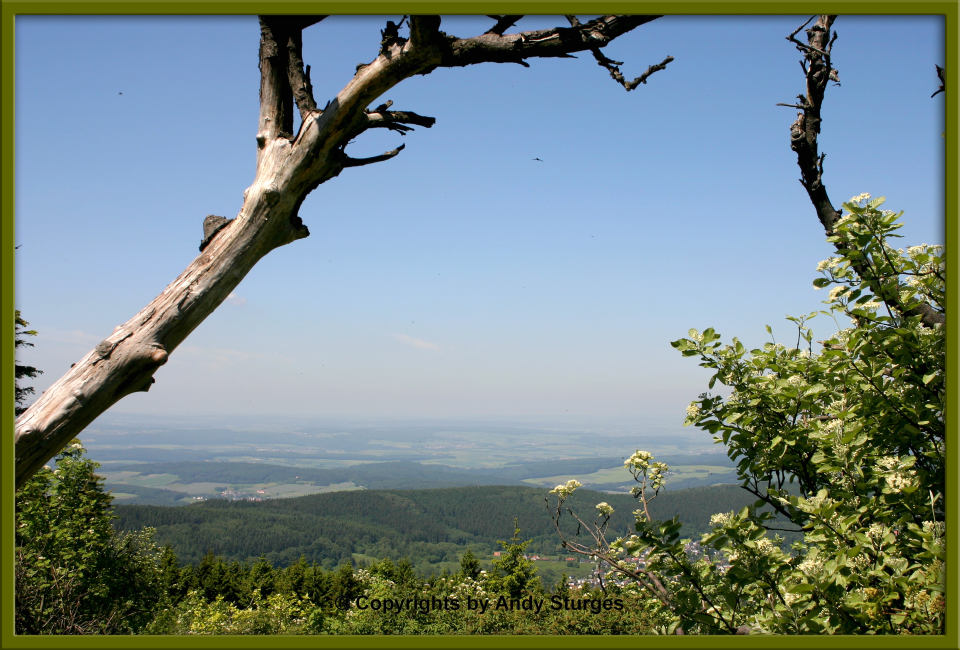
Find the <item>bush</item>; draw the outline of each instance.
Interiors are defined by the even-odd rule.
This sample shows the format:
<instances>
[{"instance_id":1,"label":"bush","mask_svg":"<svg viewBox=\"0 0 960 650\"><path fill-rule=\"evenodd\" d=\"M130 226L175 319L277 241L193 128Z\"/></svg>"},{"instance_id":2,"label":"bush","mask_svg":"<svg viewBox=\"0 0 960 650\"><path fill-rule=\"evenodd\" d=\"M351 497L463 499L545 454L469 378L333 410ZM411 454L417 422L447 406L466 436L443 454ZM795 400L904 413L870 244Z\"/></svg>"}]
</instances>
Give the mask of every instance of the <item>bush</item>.
<instances>
[{"instance_id":1,"label":"bush","mask_svg":"<svg viewBox=\"0 0 960 650\"><path fill-rule=\"evenodd\" d=\"M162 551L153 542L151 528L135 533L116 534L111 526L110 496L104 491L101 478L95 474L97 464L85 457L82 445L75 440L57 457L55 470L47 466L36 473L16 494L15 527L16 531L15 566L16 598L15 613L16 629L18 634L100 634L133 633L143 629L167 598L160 569Z\"/></svg>"},{"instance_id":2,"label":"bush","mask_svg":"<svg viewBox=\"0 0 960 650\"><path fill-rule=\"evenodd\" d=\"M736 462L741 485L758 499L752 508L712 516L712 530L698 542L707 553L696 554L678 534L679 522L652 522L646 507L662 486L667 467L640 450L626 462L637 482L636 535L606 544L602 534L610 515L598 504L597 546L578 550L604 560L616 573L630 576L674 615L664 628L706 633L877 633L942 634L944 630L944 333L942 325L925 325L921 305L943 314L945 273L941 247L923 245L897 250L890 245L900 215L879 208L883 201L862 194L844 205L847 211L830 238L844 254L820 262L816 288L831 287L825 312L789 319L796 325L796 344L787 346L773 342L748 352L736 338L724 346L715 330L694 331L671 345L714 371L708 387L726 386L722 394L704 393L688 407L686 422L710 432ZM820 314L850 323L815 346L808 320ZM803 538L786 550L776 529L785 527ZM577 485L557 486L557 519L562 515L562 503Z\"/></svg>"}]
</instances>

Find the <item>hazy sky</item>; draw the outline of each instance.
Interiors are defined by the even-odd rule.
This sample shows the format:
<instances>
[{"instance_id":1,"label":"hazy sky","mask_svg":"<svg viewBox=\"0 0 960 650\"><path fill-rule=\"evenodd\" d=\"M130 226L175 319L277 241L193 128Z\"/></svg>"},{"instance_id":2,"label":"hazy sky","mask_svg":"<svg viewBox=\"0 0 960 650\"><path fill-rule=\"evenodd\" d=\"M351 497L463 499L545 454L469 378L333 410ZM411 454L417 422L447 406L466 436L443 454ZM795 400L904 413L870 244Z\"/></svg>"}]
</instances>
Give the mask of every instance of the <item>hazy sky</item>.
<instances>
[{"instance_id":1,"label":"hazy sky","mask_svg":"<svg viewBox=\"0 0 960 650\"><path fill-rule=\"evenodd\" d=\"M670 341L707 326L756 346L767 340L765 323L781 341L792 337L784 316L818 310L826 296L812 287L817 262L832 253L803 189L788 138L796 110L777 106L804 91L798 51L784 38L807 17L667 17L637 29L606 50L632 78L670 54L676 61L628 94L589 57L442 70L406 81L384 96L395 108L437 117L436 126L406 135L368 133L349 152L371 156L406 142L406 149L390 162L349 170L315 190L300 210L312 236L270 253L159 370L151 392L127 397L113 408L123 413L433 416L580 418L681 425L685 405L706 389L707 372L669 347ZM22 358L46 371L34 385L43 390L112 330L142 308L197 255L204 215L235 216L254 173L258 91L258 26L255 17L161 18L19 17L16 29L16 305L40 334ZM939 17L840 17L833 59L842 84L828 89L820 147L827 153L825 182L835 204L863 191L886 196L888 209L905 210L904 244L943 242L943 95L929 98L938 85L933 64L944 64L943 23ZM378 50L382 18L334 17L306 31L304 41L318 104L334 96ZM447 32L469 37L488 29L489 18L445 19ZM540 18L520 28L565 22ZM821 316L824 335L834 326Z\"/></svg>"}]
</instances>

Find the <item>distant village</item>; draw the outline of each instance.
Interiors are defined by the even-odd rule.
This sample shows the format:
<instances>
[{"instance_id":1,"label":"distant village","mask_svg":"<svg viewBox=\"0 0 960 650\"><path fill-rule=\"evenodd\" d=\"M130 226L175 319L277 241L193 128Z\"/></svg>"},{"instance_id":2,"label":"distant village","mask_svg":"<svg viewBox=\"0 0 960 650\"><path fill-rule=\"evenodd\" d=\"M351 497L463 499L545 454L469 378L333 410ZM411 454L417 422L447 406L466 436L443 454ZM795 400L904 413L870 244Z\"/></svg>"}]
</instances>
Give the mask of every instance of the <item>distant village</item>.
<instances>
[{"instance_id":1,"label":"distant village","mask_svg":"<svg viewBox=\"0 0 960 650\"><path fill-rule=\"evenodd\" d=\"M256 502L263 501L267 498L265 489L257 489L254 494L247 492L242 492L227 488L219 492L218 498L234 501L252 501ZM192 496L192 500L196 502L201 502L209 499L205 496Z\"/></svg>"}]
</instances>

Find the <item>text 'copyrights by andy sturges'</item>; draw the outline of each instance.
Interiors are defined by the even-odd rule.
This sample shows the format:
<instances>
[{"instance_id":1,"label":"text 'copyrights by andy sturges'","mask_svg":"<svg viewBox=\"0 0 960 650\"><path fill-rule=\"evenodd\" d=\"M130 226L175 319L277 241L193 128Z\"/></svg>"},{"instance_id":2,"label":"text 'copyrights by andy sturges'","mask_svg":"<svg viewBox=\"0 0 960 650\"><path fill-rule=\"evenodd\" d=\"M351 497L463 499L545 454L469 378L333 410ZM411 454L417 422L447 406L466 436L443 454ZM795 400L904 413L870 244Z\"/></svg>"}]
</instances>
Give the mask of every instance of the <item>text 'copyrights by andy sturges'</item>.
<instances>
[{"instance_id":1,"label":"text 'copyrights by andy sturges'","mask_svg":"<svg viewBox=\"0 0 960 650\"><path fill-rule=\"evenodd\" d=\"M490 610L527 611L538 613L545 608L552 610L587 611L598 614L604 611L622 611L624 607L623 600L619 598L589 599L575 599L564 596L556 595L549 598L540 598L530 595L520 598L510 598L503 596L496 598L476 598L469 596L464 599L449 597L374 598L363 596L352 599L339 600L336 605L342 609L372 610L385 613L413 611L426 613L439 610L454 611L463 609L483 613Z\"/></svg>"}]
</instances>

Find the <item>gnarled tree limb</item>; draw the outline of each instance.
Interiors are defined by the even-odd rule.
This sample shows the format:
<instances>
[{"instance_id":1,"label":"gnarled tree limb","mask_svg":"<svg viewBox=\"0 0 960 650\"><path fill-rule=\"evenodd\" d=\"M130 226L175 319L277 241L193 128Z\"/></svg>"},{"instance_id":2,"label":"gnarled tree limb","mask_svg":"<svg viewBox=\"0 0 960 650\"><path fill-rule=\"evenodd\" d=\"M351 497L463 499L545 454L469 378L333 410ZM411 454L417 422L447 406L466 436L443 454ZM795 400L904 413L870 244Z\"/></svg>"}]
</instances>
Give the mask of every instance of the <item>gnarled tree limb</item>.
<instances>
[{"instance_id":1,"label":"gnarled tree limb","mask_svg":"<svg viewBox=\"0 0 960 650\"><path fill-rule=\"evenodd\" d=\"M628 92L645 83L652 74L660 70L665 69L668 64L675 59L671 56L667 56L659 64L651 65L643 74L628 82L621 72L619 67L623 62L613 60L605 56L599 47L592 47L591 52L599 65L607 70L612 78L625 88ZM569 15L566 17L571 26L576 28L582 26L577 16Z\"/></svg>"},{"instance_id":2,"label":"gnarled tree limb","mask_svg":"<svg viewBox=\"0 0 960 650\"><path fill-rule=\"evenodd\" d=\"M463 39L443 34L437 16L412 16L409 21L410 39L403 38L399 31L403 21L386 25L376 59L358 67L353 79L322 109L318 109L302 54L302 29L323 19L315 16L260 16L260 108L256 133L257 165L254 181L245 192L242 206L235 219L208 221L201 253L159 296L79 361L24 412L16 422L16 483L18 487L99 415L128 393L148 390L154 374L173 351L222 302L262 257L279 247L310 235L297 213L305 197L320 184L338 175L344 168L380 162L394 157L403 147L366 159L352 159L343 152L350 140L370 128L387 128L405 134L413 125L431 127L436 120L408 111L389 111L389 102L370 112L367 108L388 89L414 75L426 74L437 67L469 65L486 62L521 62L528 57L562 57L574 52L601 47L656 16L604 16L583 25L505 35L500 33L516 21L504 16L491 32ZM302 117L299 132L293 135L294 104Z\"/></svg>"}]
</instances>

